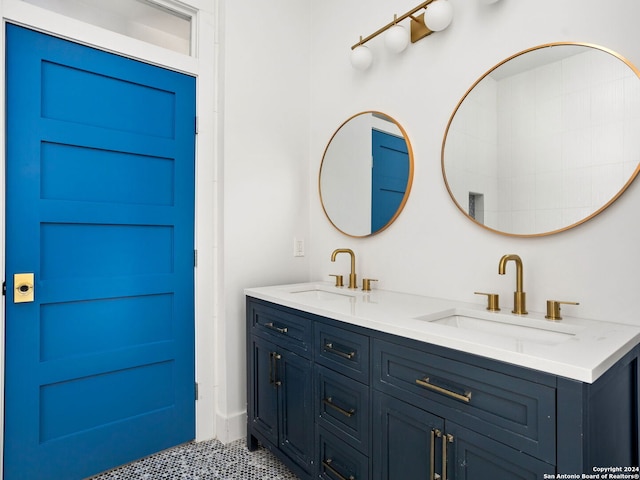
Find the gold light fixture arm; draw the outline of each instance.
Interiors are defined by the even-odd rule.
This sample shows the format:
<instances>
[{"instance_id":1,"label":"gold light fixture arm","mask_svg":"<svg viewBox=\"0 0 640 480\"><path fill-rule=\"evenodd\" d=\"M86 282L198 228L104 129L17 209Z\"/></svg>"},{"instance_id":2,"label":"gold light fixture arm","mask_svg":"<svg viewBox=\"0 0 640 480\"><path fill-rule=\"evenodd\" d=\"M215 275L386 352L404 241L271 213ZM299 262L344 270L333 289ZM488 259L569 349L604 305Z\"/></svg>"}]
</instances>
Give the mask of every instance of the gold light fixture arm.
<instances>
[{"instance_id":1,"label":"gold light fixture arm","mask_svg":"<svg viewBox=\"0 0 640 480\"><path fill-rule=\"evenodd\" d=\"M412 18L411 27L411 42L414 43L424 37L432 33L432 31L424 24L423 15L416 17L413 16L419 11L426 8L433 0L427 0L399 17L394 16L394 20L379 29L370 35L364 38L360 37L360 41L351 47L352 50L359 46L363 45L372 39L376 37L396 24L408 18Z\"/></svg>"}]
</instances>

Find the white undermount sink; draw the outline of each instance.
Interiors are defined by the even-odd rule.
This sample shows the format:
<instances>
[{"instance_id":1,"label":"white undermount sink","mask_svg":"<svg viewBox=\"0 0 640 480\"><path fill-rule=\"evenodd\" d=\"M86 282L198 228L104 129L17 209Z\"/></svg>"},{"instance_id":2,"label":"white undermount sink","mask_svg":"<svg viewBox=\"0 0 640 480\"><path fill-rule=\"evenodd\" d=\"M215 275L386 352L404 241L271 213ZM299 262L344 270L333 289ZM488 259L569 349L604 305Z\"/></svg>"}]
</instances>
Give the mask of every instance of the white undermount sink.
<instances>
[{"instance_id":1,"label":"white undermount sink","mask_svg":"<svg viewBox=\"0 0 640 480\"><path fill-rule=\"evenodd\" d=\"M289 292L290 293L295 294L295 296L309 299L328 300L349 300L354 298L355 294L351 292L340 290L336 287L328 287L320 285L317 285L302 289L295 289Z\"/></svg>"},{"instance_id":2,"label":"white undermount sink","mask_svg":"<svg viewBox=\"0 0 640 480\"><path fill-rule=\"evenodd\" d=\"M463 330L476 332L518 341L549 345L553 345L565 342L577 334L582 328L544 320L512 315L487 312L479 312L461 309L452 309L419 317L415 319Z\"/></svg>"}]
</instances>

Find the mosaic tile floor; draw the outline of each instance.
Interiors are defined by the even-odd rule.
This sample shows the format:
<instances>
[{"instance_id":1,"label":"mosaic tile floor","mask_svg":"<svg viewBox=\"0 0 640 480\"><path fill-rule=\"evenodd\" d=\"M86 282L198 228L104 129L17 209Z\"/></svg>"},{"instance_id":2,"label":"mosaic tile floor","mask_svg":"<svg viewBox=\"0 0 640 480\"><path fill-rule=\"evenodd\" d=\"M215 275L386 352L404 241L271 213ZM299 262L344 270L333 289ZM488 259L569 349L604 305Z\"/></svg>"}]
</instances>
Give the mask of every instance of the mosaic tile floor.
<instances>
[{"instance_id":1,"label":"mosaic tile floor","mask_svg":"<svg viewBox=\"0 0 640 480\"><path fill-rule=\"evenodd\" d=\"M253 452L249 452L246 447L246 441L242 439L225 445L216 440L181 445L91 478L90 480L299 480L287 468L266 449L261 448Z\"/></svg>"}]
</instances>

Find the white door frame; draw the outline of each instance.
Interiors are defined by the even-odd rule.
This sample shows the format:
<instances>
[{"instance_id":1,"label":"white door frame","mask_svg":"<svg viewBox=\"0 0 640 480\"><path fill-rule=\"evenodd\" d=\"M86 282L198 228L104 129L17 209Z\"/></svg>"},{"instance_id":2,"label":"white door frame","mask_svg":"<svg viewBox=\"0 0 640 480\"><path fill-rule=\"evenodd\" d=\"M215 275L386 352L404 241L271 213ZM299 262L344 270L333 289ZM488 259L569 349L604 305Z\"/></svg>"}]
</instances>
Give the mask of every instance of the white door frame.
<instances>
[{"instance_id":1,"label":"white door frame","mask_svg":"<svg viewBox=\"0 0 640 480\"><path fill-rule=\"evenodd\" d=\"M195 275L196 378L199 398L196 404L196 440L204 440L216 437L215 420L216 406L214 368L215 322L221 288L216 282L219 250L216 246L221 215L218 167L219 149L218 137L219 121L216 96L218 81L217 37L218 0L155 0L166 5L171 3L194 12L192 23L195 33L192 37L192 56L187 56L158 47L57 14L18 0L0 0L0 15L3 20L0 35L0 64L5 66L5 22L11 22L90 46L195 76L197 80L196 96L199 133L196 137L196 247L198 251L198 264ZM5 149L5 73L2 67L0 78L0 191L0 273L5 271ZM0 466L4 443L3 433L4 403L4 307L0 312Z\"/></svg>"}]
</instances>

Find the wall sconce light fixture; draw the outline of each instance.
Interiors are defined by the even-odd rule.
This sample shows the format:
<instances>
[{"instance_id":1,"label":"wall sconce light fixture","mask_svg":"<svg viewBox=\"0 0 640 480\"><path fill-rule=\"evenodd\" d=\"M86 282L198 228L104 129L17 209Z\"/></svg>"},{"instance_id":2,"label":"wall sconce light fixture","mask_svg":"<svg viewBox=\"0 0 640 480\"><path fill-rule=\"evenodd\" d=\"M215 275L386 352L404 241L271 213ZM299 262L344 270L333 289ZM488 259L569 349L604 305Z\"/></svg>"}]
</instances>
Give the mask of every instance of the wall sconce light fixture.
<instances>
[{"instance_id":1,"label":"wall sconce light fixture","mask_svg":"<svg viewBox=\"0 0 640 480\"><path fill-rule=\"evenodd\" d=\"M407 46L409 42L414 43L434 32L443 30L450 25L453 15L453 9L448 0L427 0L399 17L395 15L394 20L365 38L360 37L360 41L351 47L351 62L354 67L360 70L365 70L372 64L373 55L365 43L386 31L385 44L388 49L396 53L403 51ZM411 18L410 31L398 23L407 18ZM424 9L424 12L416 16L416 13Z\"/></svg>"}]
</instances>

